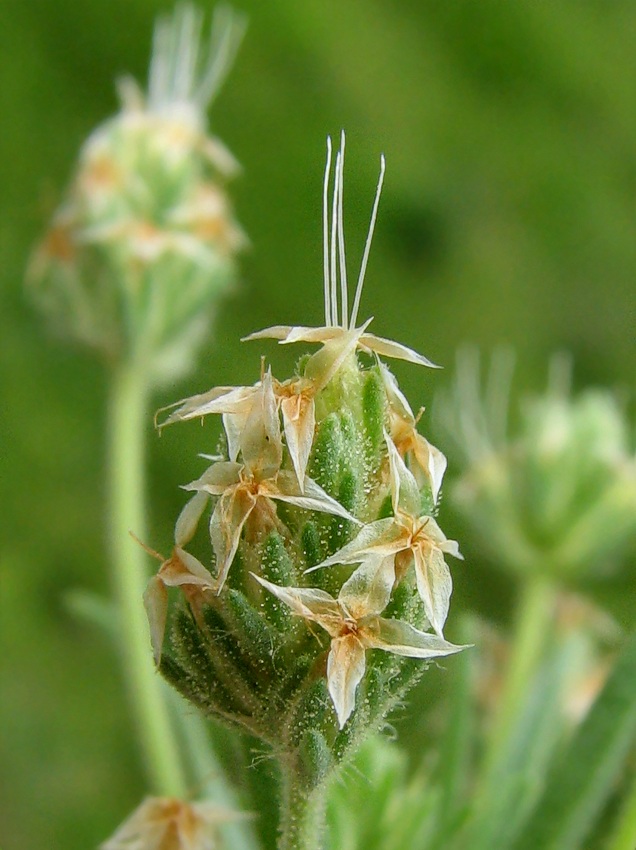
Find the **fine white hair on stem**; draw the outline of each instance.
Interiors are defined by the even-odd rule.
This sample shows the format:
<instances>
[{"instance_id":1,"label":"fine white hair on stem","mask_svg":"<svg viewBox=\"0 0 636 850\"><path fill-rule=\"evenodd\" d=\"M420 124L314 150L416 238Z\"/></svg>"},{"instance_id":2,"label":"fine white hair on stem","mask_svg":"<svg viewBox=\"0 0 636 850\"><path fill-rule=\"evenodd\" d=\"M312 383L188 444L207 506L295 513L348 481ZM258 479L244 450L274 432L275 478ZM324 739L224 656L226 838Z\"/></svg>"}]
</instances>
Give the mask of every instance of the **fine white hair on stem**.
<instances>
[{"instance_id":1,"label":"fine white hair on stem","mask_svg":"<svg viewBox=\"0 0 636 850\"><path fill-rule=\"evenodd\" d=\"M375 196L369 229L363 256L351 316L350 325L355 328L364 281L377 214L384 177L385 171L385 157L381 154L381 162L380 173Z\"/></svg>"},{"instance_id":2,"label":"fine white hair on stem","mask_svg":"<svg viewBox=\"0 0 636 850\"><path fill-rule=\"evenodd\" d=\"M327 137L327 157L324 180L323 193L323 240L324 262L324 293L325 315L325 326L331 326L330 272L329 253L329 214L328 193L331 167L332 147L331 137Z\"/></svg>"},{"instance_id":3,"label":"fine white hair on stem","mask_svg":"<svg viewBox=\"0 0 636 850\"><path fill-rule=\"evenodd\" d=\"M177 103L190 105L202 112L208 108L220 89L231 66L245 30L245 18L236 14L228 6L220 6L215 10L207 50L202 47L203 13L192 4L185 3L177 7L173 15L160 18L156 25L153 38L153 49L148 82L148 102L151 109L159 111Z\"/></svg>"}]
</instances>

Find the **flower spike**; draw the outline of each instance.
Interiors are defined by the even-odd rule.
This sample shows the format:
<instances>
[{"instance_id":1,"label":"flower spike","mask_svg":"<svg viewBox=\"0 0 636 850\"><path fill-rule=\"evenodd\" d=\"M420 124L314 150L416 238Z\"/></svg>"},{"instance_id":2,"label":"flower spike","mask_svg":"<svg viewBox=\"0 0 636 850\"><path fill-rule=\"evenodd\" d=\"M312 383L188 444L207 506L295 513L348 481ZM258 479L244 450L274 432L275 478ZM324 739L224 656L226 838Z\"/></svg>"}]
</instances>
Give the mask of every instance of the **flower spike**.
<instances>
[{"instance_id":1,"label":"flower spike","mask_svg":"<svg viewBox=\"0 0 636 850\"><path fill-rule=\"evenodd\" d=\"M322 793L326 779L366 736L374 731L420 676L423 666L407 659L433 659L462 651L443 636L453 582L444 555L460 556L457 543L446 538L432 515L445 467L445 457L417 432L418 419L383 360L386 356L430 366L429 360L396 342L369 334L369 320L357 319L385 172L383 157L356 289L348 285L344 230L344 178L345 134L337 151L327 139L327 161L323 183L324 326L275 326L251 335L251 339L271 337L284 344L318 343L287 380L277 380L261 361L260 379L251 387L219 386L167 408L163 424L215 414L222 416L228 445L218 456L204 455L210 464L201 476L184 488L192 494L175 525L175 553L188 551L206 512L214 566L177 567L174 577L166 565L149 589L148 600L155 648L162 646L168 584L180 583L190 617L176 612L170 628L170 654L160 671L192 702L212 717L244 729L271 747L284 775L306 794ZM317 573L310 583L303 574L326 567L335 568ZM287 834L283 843L297 845Z\"/></svg>"}]
</instances>

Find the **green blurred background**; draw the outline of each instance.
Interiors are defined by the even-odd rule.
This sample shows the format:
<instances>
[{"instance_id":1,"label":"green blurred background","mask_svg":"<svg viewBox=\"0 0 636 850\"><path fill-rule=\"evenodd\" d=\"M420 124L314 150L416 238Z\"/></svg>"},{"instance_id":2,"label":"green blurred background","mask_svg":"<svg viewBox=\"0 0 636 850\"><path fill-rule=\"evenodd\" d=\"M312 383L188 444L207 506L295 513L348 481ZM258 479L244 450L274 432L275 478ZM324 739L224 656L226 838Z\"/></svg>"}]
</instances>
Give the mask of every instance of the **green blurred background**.
<instances>
[{"instance_id":1,"label":"green blurred background","mask_svg":"<svg viewBox=\"0 0 636 850\"><path fill-rule=\"evenodd\" d=\"M632 0L560 0L556 2L474 0L340 0L244 0L237 6L249 15L249 28L236 65L212 114L212 127L242 162L245 172L233 187L237 213L252 243L242 260L240 286L224 305L196 375L163 391L155 406L215 385L256 381L261 349L271 357L275 372L284 378L299 352L238 342L248 332L274 323L315 324L322 318L321 196L326 134L347 130L345 216L351 277L362 255L381 151L387 157L387 174L361 315L375 315L373 331L415 347L440 364L452 366L456 348L468 342L488 351L503 343L517 350L519 386L543 387L549 355L559 349L573 352L576 385L605 384L630 394L636 360L634 321L636 266L636 7ZM106 636L68 612L67 594L78 587L107 594L103 476L105 378L98 362L50 337L24 297L23 280L27 258L63 191L81 143L93 128L117 109L113 78L126 71L145 82L153 18L172 4L147 0L1 0L0 55L4 121L0 139L0 312L2 404L0 423L3 538L1 552L0 842L3 850L82 850L103 840L143 795L144 785L128 723L117 661ZM150 432L151 545L165 552L183 496L177 487L198 473L197 451L213 450L217 425L169 428L160 440ZM436 374L398 363L394 369L415 408L450 381L452 369ZM496 579L474 575L457 581L466 604L483 605ZM462 547L471 565L470 542Z\"/></svg>"}]
</instances>

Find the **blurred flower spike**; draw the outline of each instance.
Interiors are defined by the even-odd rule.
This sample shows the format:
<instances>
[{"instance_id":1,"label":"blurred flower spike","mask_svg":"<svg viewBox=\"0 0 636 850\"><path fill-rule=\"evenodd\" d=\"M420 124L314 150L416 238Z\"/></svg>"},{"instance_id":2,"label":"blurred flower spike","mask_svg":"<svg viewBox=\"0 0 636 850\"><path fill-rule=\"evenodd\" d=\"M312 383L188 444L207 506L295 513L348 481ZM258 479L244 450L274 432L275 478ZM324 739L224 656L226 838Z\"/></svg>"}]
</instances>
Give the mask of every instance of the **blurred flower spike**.
<instances>
[{"instance_id":1,"label":"blurred flower spike","mask_svg":"<svg viewBox=\"0 0 636 850\"><path fill-rule=\"evenodd\" d=\"M226 7L216 9L208 50L203 49L201 12L187 4L178 7L172 17L160 19L156 26L146 96L130 77L120 81L121 111L94 131L83 146L71 185L30 265L29 277L35 300L58 331L92 347L112 362L135 356L149 366L156 383L188 370L197 348L209 328L214 307L230 287L234 274L231 260L246 240L234 219L224 185L239 167L222 142L208 134L206 113L227 74L243 32L243 22Z\"/></svg>"},{"instance_id":2,"label":"blurred flower spike","mask_svg":"<svg viewBox=\"0 0 636 850\"><path fill-rule=\"evenodd\" d=\"M381 357L387 356L430 368L433 363L407 346L367 333L369 322L357 320L384 172L383 158L369 231L350 311L344 244L343 194L344 134L335 161L332 199L328 196L332 173L332 152L329 140L323 197L325 326L275 326L247 338L320 344L318 350L301 358L293 377L279 381L262 362L259 380L251 386L218 387L179 402L160 426L213 414L221 415L224 431L221 452L199 478L184 488L194 493L175 523L175 552L151 582L146 597L156 659L164 676L200 709L271 744L284 772L291 772L308 794L365 734L381 726L387 714L426 669L425 661L461 650L442 636L453 586L444 554L460 557L457 543L446 538L434 518L446 460L417 430L419 421ZM168 590L179 587L184 605L168 608ZM207 509L211 514L204 533L198 532Z\"/></svg>"},{"instance_id":3,"label":"blurred flower spike","mask_svg":"<svg viewBox=\"0 0 636 850\"><path fill-rule=\"evenodd\" d=\"M508 399L513 366L511 354L500 351L493 359L485 388L481 389L479 357L466 350L460 354L453 392L439 406L440 419L466 461L455 492L458 505L482 536L491 554L510 569L556 576L607 572L613 565L618 550L636 530L636 467L626 414L610 391L589 389L574 397L570 392L570 362L562 356L553 358L548 389L544 395L524 399L520 407L519 425L511 436L508 427Z\"/></svg>"},{"instance_id":4,"label":"blurred flower spike","mask_svg":"<svg viewBox=\"0 0 636 850\"><path fill-rule=\"evenodd\" d=\"M230 811L208 802L189 803L176 798L148 797L140 805L118 829L113 836L101 845L100 850L213 850L221 845L218 841L218 826L247 816L243 814Z\"/></svg>"}]
</instances>

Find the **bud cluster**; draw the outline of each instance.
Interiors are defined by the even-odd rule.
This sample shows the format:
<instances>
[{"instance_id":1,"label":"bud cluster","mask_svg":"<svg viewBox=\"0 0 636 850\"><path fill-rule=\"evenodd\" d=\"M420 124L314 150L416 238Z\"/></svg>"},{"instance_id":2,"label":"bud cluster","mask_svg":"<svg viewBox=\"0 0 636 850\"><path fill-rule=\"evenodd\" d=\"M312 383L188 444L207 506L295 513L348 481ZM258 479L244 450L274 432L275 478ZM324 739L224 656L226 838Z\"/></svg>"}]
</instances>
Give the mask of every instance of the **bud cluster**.
<instances>
[{"instance_id":1,"label":"bud cluster","mask_svg":"<svg viewBox=\"0 0 636 850\"><path fill-rule=\"evenodd\" d=\"M179 403L164 424L214 414L222 415L225 435L224 449L198 479L184 488L194 493L176 523L174 551L149 584L146 598L156 659L164 676L204 712L247 730L272 745L309 789L317 786L355 741L378 726L424 669L421 661L460 651L443 637L452 584L444 554L461 557L456 542L446 539L434 517L445 464L444 456L416 431L417 418L380 355L428 366L434 365L409 348L368 333L368 321L357 327L357 314L381 184L376 195L370 231L351 315L348 311L342 219L344 137L336 161L331 225L327 203L331 170L330 145L325 180L325 325L320 328L277 326L254 334L247 339L275 338L282 343L320 343L319 350L300 359L295 376L281 382L262 366L260 379L251 387L219 387ZM164 649L169 587L180 587L186 605L175 608L170 619L170 649ZM209 538L199 532L200 520L210 506ZM214 554L214 569L203 566L210 540Z\"/></svg>"},{"instance_id":2,"label":"bud cluster","mask_svg":"<svg viewBox=\"0 0 636 850\"><path fill-rule=\"evenodd\" d=\"M94 131L83 146L76 171L66 195L32 261L30 274L34 295L49 319L63 332L115 361L133 354L151 361L155 376L170 377L186 368L209 323L211 307L231 282L231 258L245 240L233 217L223 185L239 166L220 141L207 133L206 111L222 83L240 37L241 27L226 8L218 10L208 52L201 50L201 13L187 5L179 7L173 18L157 22L147 95L128 77L120 83L122 110Z\"/></svg>"}]
</instances>

